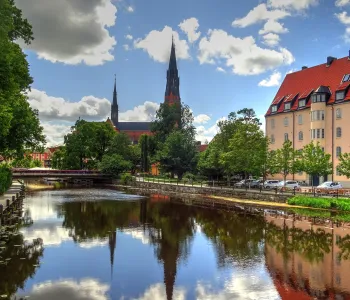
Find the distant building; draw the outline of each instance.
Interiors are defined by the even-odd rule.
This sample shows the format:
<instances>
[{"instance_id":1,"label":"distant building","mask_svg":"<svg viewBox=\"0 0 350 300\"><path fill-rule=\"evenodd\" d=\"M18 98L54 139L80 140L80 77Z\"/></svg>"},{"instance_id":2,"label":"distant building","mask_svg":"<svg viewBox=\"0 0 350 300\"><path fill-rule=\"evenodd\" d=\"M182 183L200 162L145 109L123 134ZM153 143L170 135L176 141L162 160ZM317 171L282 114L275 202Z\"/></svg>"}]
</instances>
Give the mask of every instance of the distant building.
<instances>
[{"instance_id":1,"label":"distant building","mask_svg":"<svg viewBox=\"0 0 350 300\"><path fill-rule=\"evenodd\" d=\"M150 128L151 122L123 122L119 121L119 113L117 97L116 84L116 79L114 83L113 99L111 107L111 117L106 120L119 132L123 132L127 134L130 138L133 144L137 144L140 137L143 134L151 135L151 131ZM167 80L164 101L164 103L168 103L170 105L177 103L181 104L181 101L179 89L179 79L176 59L176 55L174 41L172 41L170 57L169 62L169 67L167 71Z\"/></svg>"},{"instance_id":2,"label":"distant building","mask_svg":"<svg viewBox=\"0 0 350 300\"><path fill-rule=\"evenodd\" d=\"M295 150L301 149L312 141L319 142L324 151L331 154L333 165L333 174L322 178L315 177L311 178L308 174L302 173L288 176L289 179L312 181L315 186L323 181L331 180L341 182L346 185L350 185L350 181L344 176L340 176L337 170L338 158L341 153L350 152L350 137L346 134L350 124L350 94L349 90L350 82L350 56L339 59L328 57L326 63L312 67L302 67L302 70L289 74L285 78L270 106L265 116L266 122L266 133L271 142L270 149L275 150L282 147L284 141L290 140Z\"/></svg>"},{"instance_id":3,"label":"distant building","mask_svg":"<svg viewBox=\"0 0 350 300\"><path fill-rule=\"evenodd\" d=\"M42 162L42 166L47 168L51 168L51 160L52 154L60 147L59 146L55 146L46 148L43 153L39 152L35 152L30 154L33 160L38 160Z\"/></svg>"}]
</instances>

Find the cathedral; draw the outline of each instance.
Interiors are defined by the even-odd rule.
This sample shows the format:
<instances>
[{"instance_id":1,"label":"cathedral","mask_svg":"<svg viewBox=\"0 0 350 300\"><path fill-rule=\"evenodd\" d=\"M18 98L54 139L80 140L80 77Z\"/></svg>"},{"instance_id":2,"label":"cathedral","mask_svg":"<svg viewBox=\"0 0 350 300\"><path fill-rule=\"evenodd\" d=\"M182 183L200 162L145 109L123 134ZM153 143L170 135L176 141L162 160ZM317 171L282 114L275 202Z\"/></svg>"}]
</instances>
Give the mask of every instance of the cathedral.
<instances>
[{"instance_id":1,"label":"cathedral","mask_svg":"<svg viewBox=\"0 0 350 300\"><path fill-rule=\"evenodd\" d=\"M130 138L133 144L137 144L139 139L142 134L151 134L150 126L152 122L119 122L119 116L118 103L116 87L116 79L114 85L113 95L113 99L111 107L111 117L106 120L119 132L123 132L127 134ZM172 40L171 50L169 62L169 66L167 72L167 80L165 92L164 103L171 105L176 103L181 104L181 101L179 87L180 82L179 81L174 40Z\"/></svg>"}]
</instances>

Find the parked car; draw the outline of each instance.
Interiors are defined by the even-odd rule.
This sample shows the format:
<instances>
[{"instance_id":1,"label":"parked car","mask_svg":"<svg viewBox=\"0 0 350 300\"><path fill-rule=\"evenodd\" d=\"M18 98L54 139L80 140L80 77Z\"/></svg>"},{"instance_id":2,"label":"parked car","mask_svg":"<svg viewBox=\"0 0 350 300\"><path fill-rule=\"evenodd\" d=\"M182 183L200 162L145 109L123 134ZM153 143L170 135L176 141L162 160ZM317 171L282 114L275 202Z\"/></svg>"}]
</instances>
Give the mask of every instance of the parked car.
<instances>
[{"instance_id":1,"label":"parked car","mask_svg":"<svg viewBox=\"0 0 350 300\"><path fill-rule=\"evenodd\" d=\"M264 188L266 189L270 189L278 187L279 181L280 180L266 180L263 184Z\"/></svg>"},{"instance_id":2,"label":"parked car","mask_svg":"<svg viewBox=\"0 0 350 300\"><path fill-rule=\"evenodd\" d=\"M300 187L299 183L297 181L291 180L286 180L286 182L282 181L279 182L279 187L284 187L290 189L295 189Z\"/></svg>"},{"instance_id":3,"label":"parked car","mask_svg":"<svg viewBox=\"0 0 350 300\"><path fill-rule=\"evenodd\" d=\"M338 182L327 181L327 182L322 183L321 185L317 186L317 189L321 189L332 190L341 189L342 187L342 185Z\"/></svg>"},{"instance_id":4,"label":"parked car","mask_svg":"<svg viewBox=\"0 0 350 300\"><path fill-rule=\"evenodd\" d=\"M243 188L251 186L252 182L256 181L253 179L248 179L246 180L242 180L234 185L235 187L239 188Z\"/></svg>"},{"instance_id":5,"label":"parked car","mask_svg":"<svg viewBox=\"0 0 350 300\"><path fill-rule=\"evenodd\" d=\"M263 182L260 180L255 180L251 182L250 185L251 188L259 188L261 183Z\"/></svg>"}]
</instances>

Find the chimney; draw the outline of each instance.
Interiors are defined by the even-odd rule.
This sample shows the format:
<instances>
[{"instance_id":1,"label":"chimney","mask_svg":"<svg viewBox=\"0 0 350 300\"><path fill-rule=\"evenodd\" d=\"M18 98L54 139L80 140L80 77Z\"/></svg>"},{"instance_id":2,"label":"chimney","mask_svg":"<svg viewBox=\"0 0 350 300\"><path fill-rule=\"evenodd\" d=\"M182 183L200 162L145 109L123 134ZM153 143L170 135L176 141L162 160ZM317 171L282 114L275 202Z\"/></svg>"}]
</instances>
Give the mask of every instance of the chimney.
<instances>
[{"instance_id":1,"label":"chimney","mask_svg":"<svg viewBox=\"0 0 350 300\"><path fill-rule=\"evenodd\" d=\"M302 66L302 70L304 70L308 68L307 66Z\"/></svg>"},{"instance_id":2,"label":"chimney","mask_svg":"<svg viewBox=\"0 0 350 300\"><path fill-rule=\"evenodd\" d=\"M327 58L327 67L329 67L333 62L333 61L337 59L337 58L330 56L328 57Z\"/></svg>"}]
</instances>

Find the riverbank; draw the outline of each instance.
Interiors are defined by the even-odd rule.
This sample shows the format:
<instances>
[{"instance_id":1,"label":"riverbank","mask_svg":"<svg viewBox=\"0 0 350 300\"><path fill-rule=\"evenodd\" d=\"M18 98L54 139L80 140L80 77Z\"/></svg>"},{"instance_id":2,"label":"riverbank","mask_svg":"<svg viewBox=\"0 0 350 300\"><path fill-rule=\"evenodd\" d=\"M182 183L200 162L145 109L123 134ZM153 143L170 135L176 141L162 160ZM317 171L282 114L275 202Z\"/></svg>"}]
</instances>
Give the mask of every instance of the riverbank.
<instances>
[{"instance_id":1,"label":"riverbank","mask_svg":"<svg viewBox=\"0 0 350 300\"><path fill-rule=\"evenodd\" d=\"M22 201L24 197L24 185L18 181L12 181L12 183L10 187L4 194L0 196L0 216L4 215L5 214L10 214L20 206Z\"/></svg>"}]
</instances>

